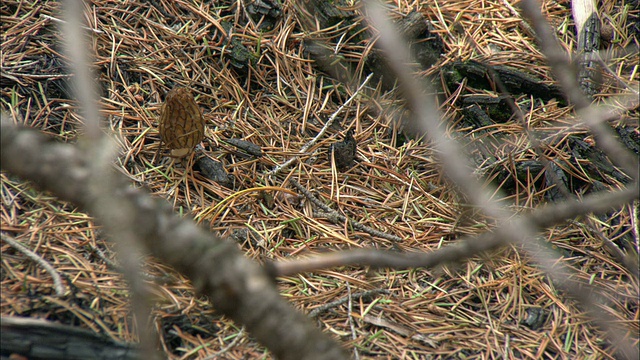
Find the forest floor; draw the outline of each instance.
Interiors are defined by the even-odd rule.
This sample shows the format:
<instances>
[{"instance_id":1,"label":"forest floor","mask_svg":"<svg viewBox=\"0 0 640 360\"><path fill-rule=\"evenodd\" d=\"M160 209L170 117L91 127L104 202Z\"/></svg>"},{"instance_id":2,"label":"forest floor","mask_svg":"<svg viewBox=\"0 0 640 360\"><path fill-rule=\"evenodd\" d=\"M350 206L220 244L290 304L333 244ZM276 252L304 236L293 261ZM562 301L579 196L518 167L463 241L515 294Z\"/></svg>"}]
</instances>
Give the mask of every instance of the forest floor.
<instances>
[{"instance_id":1,"label":"forest floor","mask_svg":"<svg viewBox=\"0 0 640 360\"><path fill-rule=\"evenodd\" d=\"M396 91L384 92L372 82L341 111L337 111L358 86L341 84L318 70L305 52L305 41L311 38L292 2L284 1L270 29L249 16L245 2L93 0L86 9L106 131L114 137L121 149L114 166L135 184L172 203L178 213L239 244L247 256L261 263L338 249L375 248L427 253L463 238L483 233L493 226L493 219L475 210L443 174L442 164L430 143L404 137L394 120L404 113ZM314 312L317 325L362 358L552 358L565 359L614 358L612 346L572 300L565 296L521 249L511 246L438 269L417 268L406 270L339 267L277 279L281 294L303 313ZM92 217L9 174L1 172L1 230L53 265L69 288L63 297L55 296L51 274L2 241L0 313L4 316L37 317L86 328L122 341L136 341L126 282L118 271L113 248ZM70 90L60 28L60 2L8 1L0 5L2 20L2 111L58 140L73 143L81 136L82 120ZM416 10L429 19L446 46L438 64L423 73L432 76L445 64L472 59L494 65L507 65L553 84L553 77L535 41L510 0L445 0L417 2L402 0L389 5L394 20ZM638 342L638 281L602 243L601 234L625 251L637 250L638 240L633 217L637 202L590 220L578 219L545 230L540 235L576 273L579 279L601 288L605 311ZM195 296L187 279L152 258L143 259L154 304L152 320L164 351L172 359L197 359L215 354L228 359L270 358L268 351L244 332L231 348L225 347L240 334L240 326L217 314L206 298ZM157 118L166 93L176 86L189 87L206 119L204 153L223 164L233 180L227 188L205 177L194 166L194 157L174 160L160 154ZM611 72L604 72L601 91L593 102L619 108L638 83L637 9L619 2L608 2L600 8L611 35L604 60ZM543 152L551 159L574 156L564 140L571 136L593 144L593 138L584 126L576 125L576 113L554 100L541 102L525 94L514 97L531 129L545 135ZM484 179L486 186L499 185L493 198L507 203L510 210L522 214L548 201L549 187L539 170L524 180L498 182ZM513 118L487 127L500 141L490 146L505 170L537 157L521 123ZM544 0L543 9L565 50L575 49L575 34L569 2ZM439 110L449 135L462 141L470 154L483 137L459 126L462 109L451 100L457 94L444 92ZM348 129L352 129L357 147L355 166L343 171L332 164L328 146L343 139ZM337 212L387 235L372 235L318 212L308 197L289 184L292 179ZM579 195L597 188L614 189L624 186L620 180L606 175L596 180L587 169L564 169L582 182L571 187ZM239 138L261 147L263 156L250 155L227 142ZM367 53L365 42L340 54L355 64ZM250 65L232 64L230 53L244 46L250 53ZM300 151L335 113L336 121L311 149ZM638 139L637 108L616 121L630 121ZM273 177L268 173L295 156L300 159ZM340 36L338 25L319 34L337 40ZM495 91L468 91L496 97Z\"/></svg>"}]
</instances>

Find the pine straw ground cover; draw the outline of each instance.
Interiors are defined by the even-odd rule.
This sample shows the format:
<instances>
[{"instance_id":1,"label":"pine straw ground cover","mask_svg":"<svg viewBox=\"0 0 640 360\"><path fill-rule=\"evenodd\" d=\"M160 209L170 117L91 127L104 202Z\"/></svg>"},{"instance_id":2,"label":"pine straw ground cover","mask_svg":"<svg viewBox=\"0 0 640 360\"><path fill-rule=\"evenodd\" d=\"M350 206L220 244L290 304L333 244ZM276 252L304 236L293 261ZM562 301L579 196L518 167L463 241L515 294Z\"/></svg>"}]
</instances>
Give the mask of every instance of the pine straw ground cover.
<instances>
[{"instance_id":1,"label":"pine straw ground cover","mask_svg":"<svg viewBox=\"0 0 640 360\"><path fill-rule=\"evenodd\" d=\"M306 37L292 2L284 2L281 16L272 30L258 30L258 23L249 19L243 2L95 1L85 8L95 50L95 69L100 75L102 113L122 149L115 166L136 184L171 202L177 211L236 241L250 258L276 260L326 249L370 247L429 252L466 235L484 233L492 222L468 209L445 178L430 146L411 140L397 147L393 123L395 96L367 89L339 114L335 126L306 153L299 151L354 92L320 75L302 51ZM611 358L613 351L602 335L520 250L506 248L446 268L401 270L342 267L278 279L282 295L316 318L319 326L364 358ZM2 172L2 236L10 235L53 265L63 277L66 293L56 297L50 274L2 241L2 315L42 318L84 327L123 341L136 341L126 284L117 270L112 249L90 216ZM2 108L27 126L34 127L62 141L75 142L82 124L70 94L58 23L60 4L50 1L32 2L2 1ZM510 3L494 0L433 1L392 3L394 17L417 9L430 19L447 46L439 66L457 59L477 59L520 69L552 81L542 55ZM266 351L235 324L217 314L205 298L194 297L187 280L150 258L145 259L149 291L155 304L153 322L167 356L177 359L203 358L225 349L221 357L233 359L270 357ZM632 235L632 205L593 223L578 220L546 230L541 236L561 252L583 280L602 288L612 321L622 324L632 339L638 339L638 282L603 246L590 224L595 224L611 240ZM159 142L157 119L164 94L174 86L188 86L194 93L207 121L205 149L209 156L222 162L235 181L233 188L222 187L191 168L192 159L180 162L156 155ZM606 61L613 73L604 73L604 88L595 101L617 103L618 96L638 87L637 39L631 30L638 11L621 3L608 2L600 6L614 32L611 50L635 48L636 53L613 52ZM589 137L584 127L574 127L575 113L553 101L525 113L530 126L542 132ZM496 153L519 161L536 157L520 125L513 121L493 127L503 140ZM332 208L389 236L385 238L366 234L316 213L310 201L287 182L293 178ZM346 172L335 172L327 159L327 146L343 138L346 128L353 129L358 145L357 166ZM575 39L568 2L544 1L543 8L565 48L574 48ZM244 75L229 64L227 43L220 34L225 23L231 24L234 39L246 45L256 60ZM513 210L525 211L545 201L546 188L534 188L534 173L530 183L521 184L516 195L507 196ZM263 157L246 156L224 140L241 137L263 148ZM267 173L297 154L302 160L270 180ZM550 142L545 150L554 157L571 157L570 153ZM456 119L458 109L446 102L442 108L446 119ZM623 186L608 178L608 188ZM570 170L577 176L589 177L579 169ZM543 314L540 322L528 322L538 314ZM356 57L364 51L356 49L348 54ZM257 190L268 185L273 191Z\"/></svg>"}]
</instances>

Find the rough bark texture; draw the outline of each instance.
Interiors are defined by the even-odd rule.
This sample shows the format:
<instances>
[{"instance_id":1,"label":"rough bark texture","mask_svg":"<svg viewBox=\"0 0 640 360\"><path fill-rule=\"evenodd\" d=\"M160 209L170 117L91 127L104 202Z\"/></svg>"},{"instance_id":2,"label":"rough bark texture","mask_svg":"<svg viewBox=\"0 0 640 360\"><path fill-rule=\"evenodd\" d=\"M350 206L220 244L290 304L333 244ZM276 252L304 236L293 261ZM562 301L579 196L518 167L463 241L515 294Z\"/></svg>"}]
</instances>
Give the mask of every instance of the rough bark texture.
<instances>
[{"instance_id":1,"label":"rough bark texture","mask_svg":"<svg viewBox=\"0 0 640 360\"><path fill-rule=\"evenodd\" d=\"M82 360L86 359L109 360L128 360L139 359L142 355L135 345L115 341L87 330L46 321L26 318L2 317L1 321L0 354L3 358L9 357L13 354L18 354L32 360Z\"/></svg>"},{"instance_id":2,"label":"rough bark texture","mask_svg":"<svg viewBox=\"0 0 640 360\"><path fill-rule=\"evenodd\" d=\"M573 0L572 5L573 14L578 39L577 44L577 59L575 63L578 74L578 82L582 91L590 98L599 92L601 79L600 66L597 53L600 48L600 19L597 13L597 5L595 0Z\"/></svg>"},{"instance_id":3,"label":"rough bark texture","mask_svg":"<svg viewBox=\"0 0 640 360\"><path fill-rule=\"evenodd\" d=\"M500 91L498 80L510 94L527 94L546 101L555 99L562 105L567 105L565 97L559 87L554 85L548 85L541 80L512 68L501 66L493 66L470 60L463 62L455 62L447 66L443 70L443 75L450 90L454 90L462 80L466 78L468 86L473 88Z\"/></svg>"}]
</instances>

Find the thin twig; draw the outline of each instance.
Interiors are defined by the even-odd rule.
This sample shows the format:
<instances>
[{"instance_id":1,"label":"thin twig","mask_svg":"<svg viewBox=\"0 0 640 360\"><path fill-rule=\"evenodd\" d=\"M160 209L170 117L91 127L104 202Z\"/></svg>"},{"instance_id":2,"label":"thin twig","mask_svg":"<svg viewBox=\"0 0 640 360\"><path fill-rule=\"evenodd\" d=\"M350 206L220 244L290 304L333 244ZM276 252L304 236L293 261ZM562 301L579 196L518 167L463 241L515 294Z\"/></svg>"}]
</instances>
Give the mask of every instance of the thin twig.
<instances>
[{"instance_id":1,"label":"thin twig","mask_svg":"<svg viewBox=\"0 0 640 360\"><path fill-rule=\"evenodd\" d=\"M12 237L4 233L1 233L2 240L6 242L15 249L23 253L30 259L37 263L45 269L52 277L55 291L57 296L64 296L64 287L60 276L53 266L33 252L17 241Z\"/></svg>"},{"instance_id":2,"label":"thin twig","mask_svg":"<svg viewBox=\"0 0 640 360\"><path fill-rule=\"evenodd\" d=\"M549 227L584 214L605 212L613 207L637 198L638 182L623 190L606 193L599 193L586 196L580 201L574 199L541 207L526 215L517 218L507 224L502 225L493 232L488 232L478 236L462 239L455 243L441 248L434 252L426 253L417 252L403 253L373 249L361 249L328 253L296 260L267 263L270 273L274 276L290 276L304 272L311 272L338 266L367 266L403 269L418 267L431 268L438 265L451 262L456 262L508 244L521 242L516 237L510 236L513 232L526 226L540 229ZM563 267L560 263L553 267ZM638 278L638 270L633 273ZM538 250L542 249L541 244ZM562 271L569 271L561 268Z\"/></svg>"},{"instance_id":3,"label":"thin twig","mask_svg":"<svg viewBox=\"0 0 640 360\"><path fill-rule=\"evenodd\" d=\"M588 99L583 95L573 71L569 57L560 46L553 30L541 12L539 3L534 0L528 0L520 2L525 14L533 24L539 39L542 51L546 56L549 64L554 72L555 76L562 87L571 103L574 104L577 113L591 129L601 149L606 152L611 160L635 180L638 176L639 169L638 158L621 144L605 121L606 112L591 105Z\"/></svg>"},{"instance_id":4,"label":"thin twig","mask_svg":"<svg viewBox=\"0 0 640 360\"><path fill-rule=\"evenodd\" d=\"M47 19L60 24L67 24L67 22L63 20L44 14L39 15L43 18ZM101 30L88 27L84 26L82 26L83 29L91 31L97 34L102 34L105 33Z\"/></svg>"},{"instance_id":5,"label":"thin twig","mask_svg":"<svg viewBox=\"0 0 640 360\"><path fill-rule=\"evenodd\" d=\"M90 247L99 258L104 261L108 268L116 272L123 274L125 271L125 269L107 257L107 256L102 250L95 246L89 244ZM172 277L167 274L163 276L156 276L149 273L145 271L141 271L140 275L144 280L153 282L157 284L161 284L165 285L175 282L172 281Z\"/></svg>"},{"instance_id":6,"label":"thin twig","mask_svg":"<svg viewBox=\"0 0 640 360\"><path fill-rule=\"evenodd\" d=\"M87 178L94 202L102 204L94 212L107 216L114 213L118 214L105 222L114 221L118 216L132 219L124 214L128 212L122 208L122 203L117 201L108 185L113 183L114 177L111 165L116 155L115 146L102 132L98 101L99 97L94 73L89 65L92 61L90 55L94 52L86 50L93 48L82 28L80 20L85 19L85 2L78 0L67 0L64 4L64 20L62 27L65 40L65 52L70 61L70 67L75 74L71 83L74 88L74 94L81 106L81 113L84 118L84 132L78 146L90 157ZM152 328L146 324L151 315L151 309L147 300L144 284L139 274L140 267L139 258L145 250L141 242L137 241L133 223L119 220L117 226L106 226L115 241L117 252L131 291L131 301L133 313L137 320L140 342L146 357L152 359L158 358Z\"/></svg>"},{"instance_id":7,"label":"thin twig","mask_svg":"<svg viewBox=\"0 0 640 360\"><path fill-rule=\"evenodd\" d=\"M299 153L304 153L316 143L324 135L327 130L333 123L337 117L337 115L341 113L343 109L349 105L366 85L372 77L373 73L370 73L367 77L358 88L330 117L321 130L313 139L308 142L300 149ZM293 163L299 159L299 155L296 155L288 160L284 163L276 167L267 174L270 176L276 175L288 167Z\"/></svg>"},{"instance_id":8,"label":"thin twig","mask_svg":"<svg viewBox=\"0 0 640 360\"><path fill-rule=\"evenodd\" d=\"M290 183L295 187L313 203L324 211L324 213L317 212L316 215L325 217L333 223L338 224L348 222L354 229L362 231L372 236L386 239L395 242L401 242L403 238L371 228L347 217L332 209L318 199L294 179L289 179Z\"/></svg>"},{"instance_id":9,"label":"thin twig","mask_svg":"<svg viewBox=\"0 0 640 360\"><path fill-rule=\"evenodd\" d=\"M633 233L635 238L635 253L638 254L640 253L640 221L637 219L640 219L640 201L636 200L631 204L632 210L631 212L633 216L631 217Z\"/></svg>"},{"instance_id":10,"label":"thin twig","mask_svg":"<svg viewBox=\"0 0 640 360\"><path fill-rule=\"evenodd\" d=\"M110 235L125 227L131 235L119 240L144 244L151 255L161 259L191 279L196 291L211 298L218 310L240 324L245 325L248 332L272 351L275 357L286 359L309 358L325 359L347 359L345 352L337 343L318 329L301 314L295 311L280 295L267 273L256 264L245 257L234 243L225 241L191 222L176 215L172 207L164 201L152 197L140 189L128 186L129 181L125 176L113 171L109 174L103 173L106 181L101 182L102 189L97 196L90 180L96 176L91 174L91 156L75 146L52 141L31 129L17 128L12 121L2 116L0 136L2 169L32 180L36 186L52 190L62 199L74 202L84 209L90 208ZM111 194L111 199L106 199L106 193ZM49 166L39 166L45 162Z\"/></svg>"},{"instance_id":11,"label":"thin twig","mask_svg":"<svg viewBox=\"0 0 640 360\"><path fill-rule=\"evenodd\" d=\"M245 327L243 326L238 333L237 333L235 338L225 347L219 351L214 354L211 355L204 358L204 360L209 360L213 359L218 358L222 355L227 352L232 348L236 346L237 343L243 339L244 331L245 331Z\"/></svg>"},{"instance_id":12,"label":"thin twig","mask_svg":"<svg viewBox=\"0 0 640 360\"><path fill-rule=\"evenodd\" d=\"M347 296L331 302L330 302L318 307L311 311L308 315L309 317L314 318L318 316L322 313L330 309L341 305L349 301L349 297ZM386 289L375 289L373 290L365 291L353 294L351 297L356 300L361 298L366 299L378 294L390 294L390 291Z\"/></svg>"},{"instance_id":13,"label":"thin twig","mask_svg":"<svg viewBox=\"0 0 640 360\"><path fill-rule=\"evenodd\" d=\"M525 21L521 21L517 24L522 27L527 34L528 35L532 37L535 37L535 32L531 26L527 23ZM503 0L502 3L508 8L512 15L513 16L517 18L521 18L520 14L519 13L507 0Z\"/></svg>"},{"instance_id":14,"label":"thin twig","mask_svg":"<svg viewBox=\"0 0 640 360\"><path fill-rule=\"evenodd\" d=\"M348 301L347 312L348 322L350 327L352 339L354 343L357 338L356 330L355 329L354 322L352 314L353 305L351 289L348 281L346 284L348 295L347 294ZM357 345L355 346L353 348L354 355L354 359L358 360L360 359Z\"/></svg>"}]
</instances>

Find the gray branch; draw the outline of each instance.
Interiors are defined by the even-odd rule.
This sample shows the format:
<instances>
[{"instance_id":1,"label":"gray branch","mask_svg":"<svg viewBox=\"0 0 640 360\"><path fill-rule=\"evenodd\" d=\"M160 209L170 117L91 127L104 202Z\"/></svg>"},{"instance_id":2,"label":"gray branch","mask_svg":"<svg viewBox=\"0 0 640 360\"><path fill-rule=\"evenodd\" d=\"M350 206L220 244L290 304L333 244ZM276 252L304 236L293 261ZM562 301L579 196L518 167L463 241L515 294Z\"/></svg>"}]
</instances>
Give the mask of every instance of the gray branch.
<instances>
[{"instance_id":1,"label":"gray branch","mask_svg":"<svg viewBox=\"0 0 640 360\"><path fill-rule=\"evenodd\" d=\"M246 327L248 332L269 349L279 359L345 359L346 355L337 343L310 323L308 318L294 310L279 294L273 281L259 265L245 258L235 243L222 240L189 221L176 216L168 203L131 186L125 177L113 170L96 185L92 155L72 145L56 142L33 130L17 127L3 114L1 129L1 161L2 169L29 180L42 189L51 191L60 198L74 203L95 215L109 235L125 233L138 243L143 244L149 252L190 278L197 292L207 295L218 311ZM106 202L105 193L111 194Z\"/></svg>"}]
</instances>

